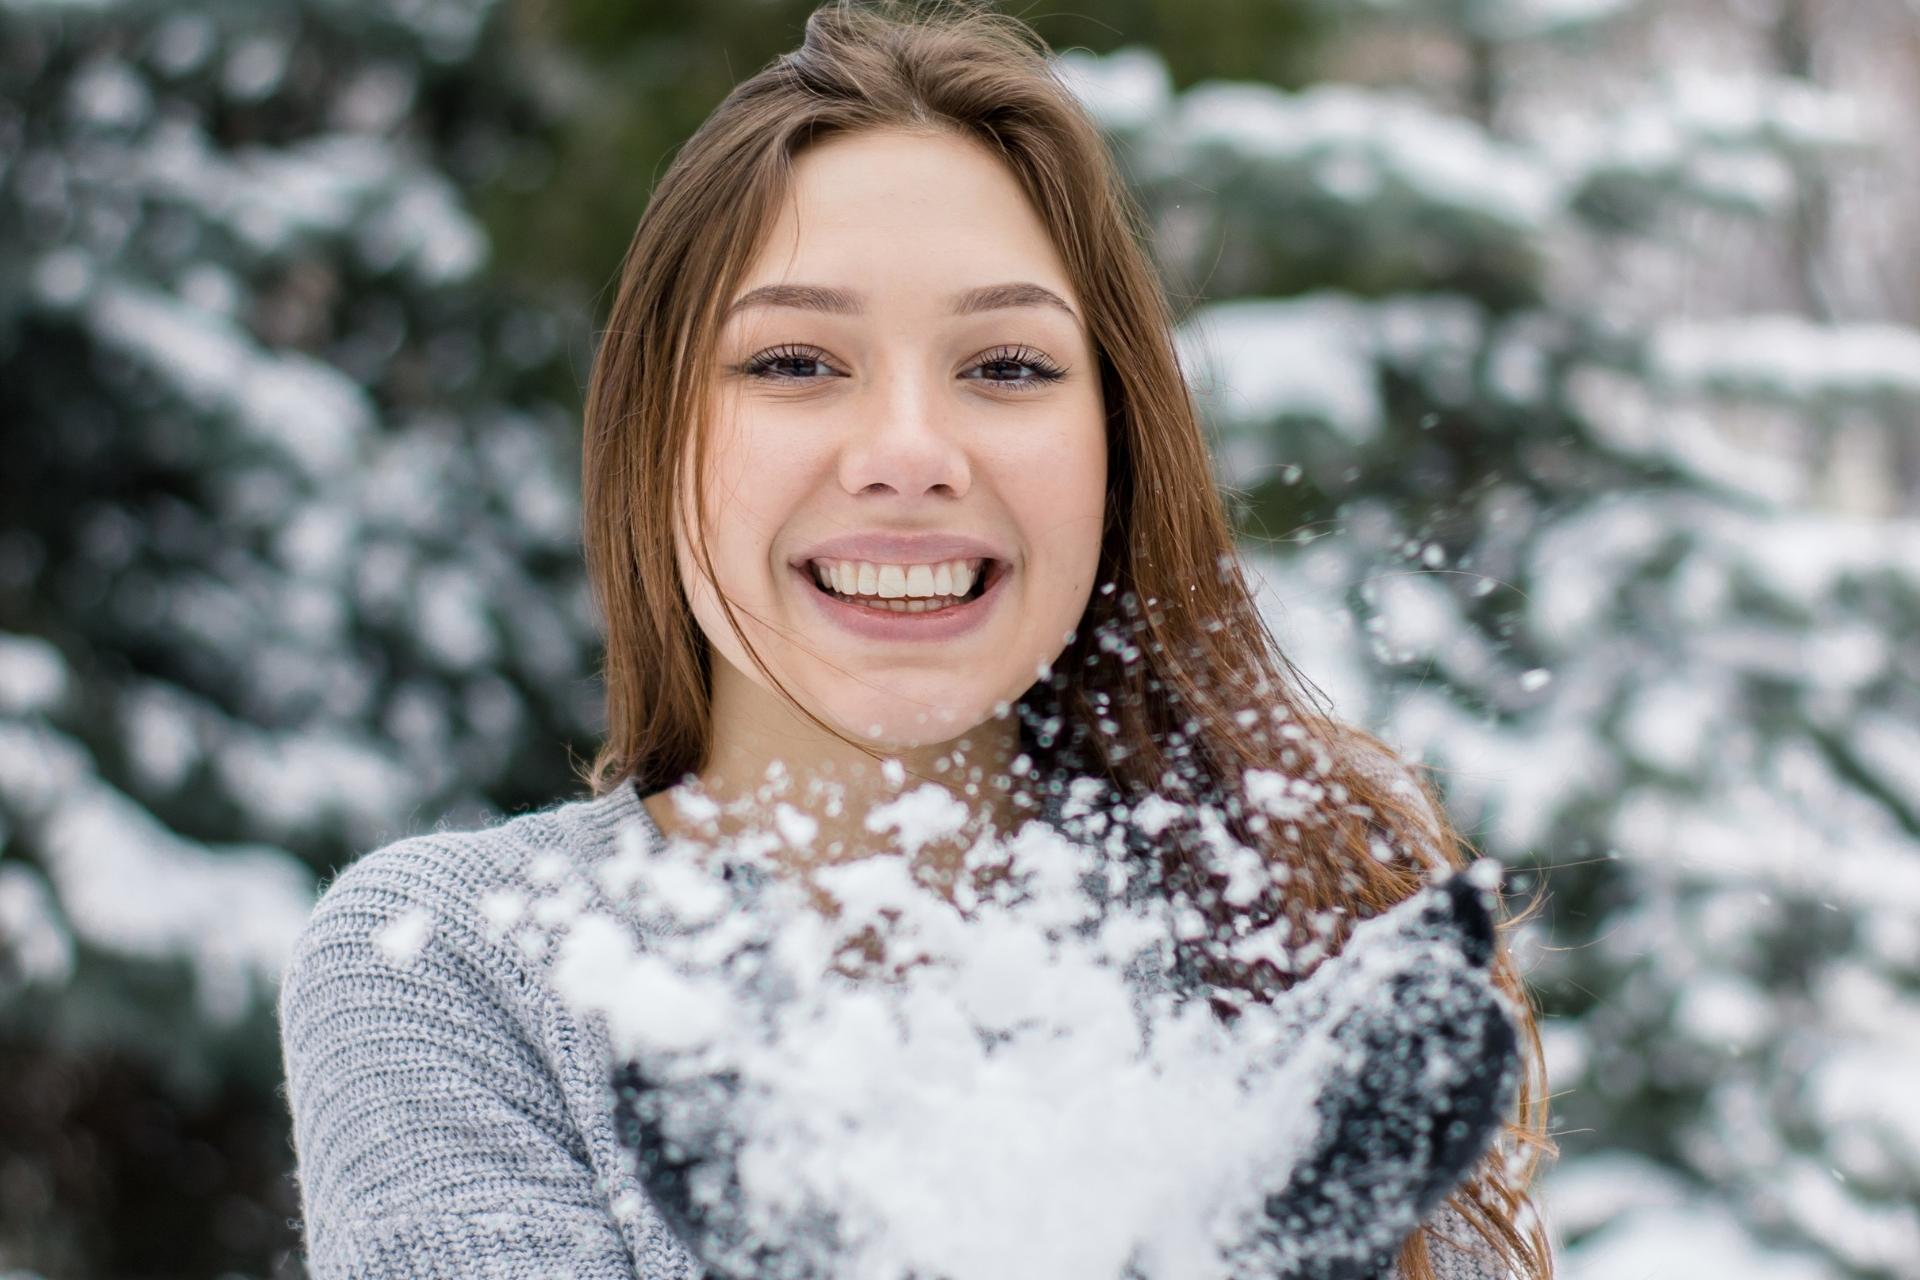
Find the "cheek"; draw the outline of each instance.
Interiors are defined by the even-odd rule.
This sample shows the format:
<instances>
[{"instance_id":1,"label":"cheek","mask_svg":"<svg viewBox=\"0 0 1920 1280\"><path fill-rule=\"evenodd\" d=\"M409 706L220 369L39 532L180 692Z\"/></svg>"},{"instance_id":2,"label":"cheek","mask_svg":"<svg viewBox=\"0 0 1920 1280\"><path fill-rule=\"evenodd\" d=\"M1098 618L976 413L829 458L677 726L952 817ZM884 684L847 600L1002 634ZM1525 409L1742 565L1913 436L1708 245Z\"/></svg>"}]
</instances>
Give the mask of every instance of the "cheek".
<instances>
[{"instance_id":1,"label":"cheek","mask_svg":"<svg viewBox=\"0 0 1920 1280\"><path fill-rule=\"evenodd\" d=\"M1047 546L1055 563L1077 575L1090 577L1098 560L1108 481L1108 455L1103 427L1095 422L1063 438L1053 437L1046 449L1025 460L1020 470L1023 499L1021 505L1035 537Z\"/></svg>"},{"instance_id":2,"label":"cheek","mask_svg":"<svg viewBox=\"0 0 1920 1280\"><path fill-rule=\"evenodd\" d=\"M675 552L683 585L695 616L708 638L724 651L730 651L733 641L718 598L722 595L737 603L744 603L750 587L739 571L735 541L737 522L729 519L729 493L735 483L725 473L726 458L710 452L706 461L706 476L699 495L704 501L704 512L695 505L690 457L682 477L675 533Z\"/></svg>"},{"instance_id":3,"label":"cheek","mask_svg":"<svg viewBox=\"0 0 1920 1280\"><path fill-rule=\"evenodd\" d=\"M720 588L729 598L758 610L781 588L784 565L774 563L773 551L782 527L805 502L807 477L813 474L798 457L780 455L778 431L757 436L749 418L716 435L705 462L703 485L706 527L703 538Z\"/></svg>"}]
</instances>

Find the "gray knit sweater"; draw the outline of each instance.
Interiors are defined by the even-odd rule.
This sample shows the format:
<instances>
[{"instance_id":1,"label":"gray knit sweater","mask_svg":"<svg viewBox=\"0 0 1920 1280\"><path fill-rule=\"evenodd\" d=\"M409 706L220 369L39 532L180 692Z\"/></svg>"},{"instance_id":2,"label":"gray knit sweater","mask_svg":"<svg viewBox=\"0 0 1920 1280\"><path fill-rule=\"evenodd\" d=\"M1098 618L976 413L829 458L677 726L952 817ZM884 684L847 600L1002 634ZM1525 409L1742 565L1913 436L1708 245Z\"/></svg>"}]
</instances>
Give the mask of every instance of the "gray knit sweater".
<instances>
[{"instance_id":1,"label":"gray knit sweater","mask_svg":"<svg viewBox=\"0 0 1920 1280\"><path fill-rule=\"evenodd\" d=\"M548 984L546 971L568 919L582 910L614 911L595 873L617 850L619 832L633 824L651 842L663 839L632 784L597 798L571 801L476 832L440 831L399 840L356 860L327 887L293 950L279 996L279 1014L309 1271L316 1280L429 1277L469 1280L692 1280L703 1272L657 1215L615 1139L610 1088L611 1047L600 1015L577 1016ZM1461 1252L1437 1248L1443 1278L1500 1275ZM1449 1237L1478 1239L1455 1219Z\"/></svg>"}]
</instances>

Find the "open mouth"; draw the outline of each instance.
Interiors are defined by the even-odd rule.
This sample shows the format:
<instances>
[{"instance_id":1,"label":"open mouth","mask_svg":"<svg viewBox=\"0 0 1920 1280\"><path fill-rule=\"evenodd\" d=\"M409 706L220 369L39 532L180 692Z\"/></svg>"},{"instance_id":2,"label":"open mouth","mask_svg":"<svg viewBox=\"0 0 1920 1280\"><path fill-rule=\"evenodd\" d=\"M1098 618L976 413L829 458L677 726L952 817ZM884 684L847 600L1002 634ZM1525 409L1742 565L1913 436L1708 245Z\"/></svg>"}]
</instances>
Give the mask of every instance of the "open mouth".
<instances>
[{"instance_id":1,"label":"open mouth","mask_svg":"<svg viewBox=\"0 0 1920 1280\"><path fill-rule=\"evenodd\" d=\"M984 559L969 588L963 593L942 595L883 597L876 595L842 593L835 589L819 564L811 563L800 567L800 572L815 589L835 601L885 614L911 615L952 613L983 597L1006 571L1006 563L993 559Z\"/></svg>"}]
</instances>

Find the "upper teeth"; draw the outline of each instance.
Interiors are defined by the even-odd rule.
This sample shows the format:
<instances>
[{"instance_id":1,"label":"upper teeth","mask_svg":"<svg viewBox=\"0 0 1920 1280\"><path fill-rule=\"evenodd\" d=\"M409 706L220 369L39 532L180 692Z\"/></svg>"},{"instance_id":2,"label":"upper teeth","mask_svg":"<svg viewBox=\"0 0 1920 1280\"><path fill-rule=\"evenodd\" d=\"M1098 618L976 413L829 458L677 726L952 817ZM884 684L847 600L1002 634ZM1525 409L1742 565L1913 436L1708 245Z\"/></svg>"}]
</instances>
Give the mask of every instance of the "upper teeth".
<instances>
[{"instance_id":1,"label":"upper teeth","mask_svg":"<svg viewBox=\"0 0 1920 1280\"><path fill-rule=\"evenodd\" d=\"M951 596L962 596L970 591L984 559L948 561L936 564L903 565L841 560L814 560L810 565L821 584L845 595L876 595L882 598Z\"/></svg>"}]
</instances>

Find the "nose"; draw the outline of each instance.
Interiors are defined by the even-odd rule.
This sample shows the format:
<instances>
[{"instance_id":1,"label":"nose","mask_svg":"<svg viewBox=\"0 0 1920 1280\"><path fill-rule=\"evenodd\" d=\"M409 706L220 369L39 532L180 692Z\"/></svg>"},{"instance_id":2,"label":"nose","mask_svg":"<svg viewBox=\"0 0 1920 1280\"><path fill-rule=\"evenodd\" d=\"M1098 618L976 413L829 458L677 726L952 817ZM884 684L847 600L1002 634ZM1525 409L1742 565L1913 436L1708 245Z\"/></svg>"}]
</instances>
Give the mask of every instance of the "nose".
<instances>
[{"instance_id":1,"label":"nose","mask_svg":"<svg viewBox=\"0 0 1920 1280\"><path fill-rule=\"evenodd\" d=\"M875 379L868 395L859 399L840 455L840 480L849 493L891 492L913 499L932 492L952 498L963 497L970 487L971 463L962 437L963 413L934 376L901 369Z\"/></svg>"}]
</instances>

